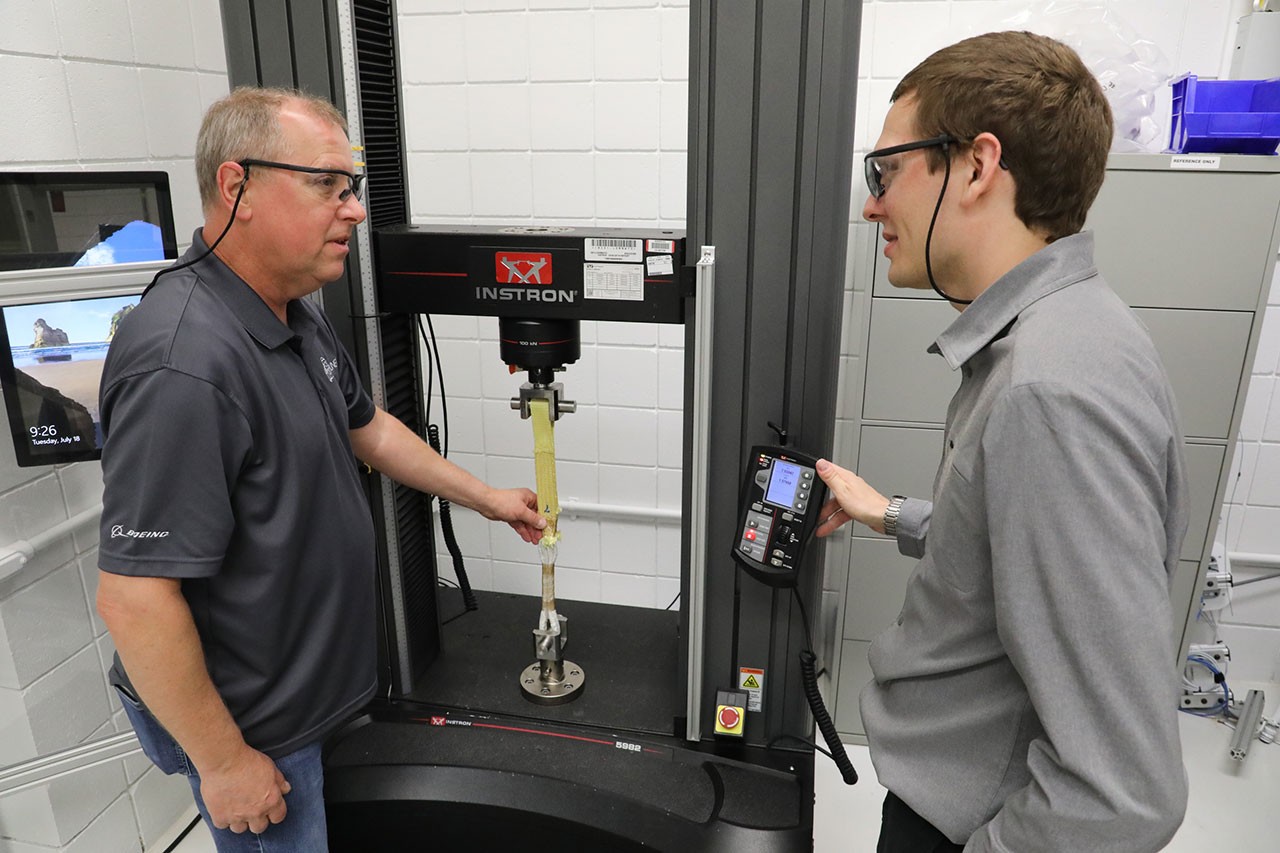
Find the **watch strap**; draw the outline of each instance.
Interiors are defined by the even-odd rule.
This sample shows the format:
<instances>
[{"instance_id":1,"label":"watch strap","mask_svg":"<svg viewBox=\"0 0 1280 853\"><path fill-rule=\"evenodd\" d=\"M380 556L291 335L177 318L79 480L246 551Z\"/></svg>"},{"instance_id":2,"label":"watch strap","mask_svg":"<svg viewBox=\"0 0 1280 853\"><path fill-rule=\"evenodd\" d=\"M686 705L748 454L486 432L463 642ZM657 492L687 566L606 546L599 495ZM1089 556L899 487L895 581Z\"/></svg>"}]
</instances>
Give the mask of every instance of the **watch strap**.
<instances>
[{"instance_id":1,"label":"watch strap","mask_svg":"<svg viewBox=\"0 0 1280 853\"><path fill-rule=\"evenodd\" d=\"M883 516L883 526L885 535L896 537L899 518L902 506L906 499L904 496L896 495L891 498Z\"/></svg>"}]
</instances>

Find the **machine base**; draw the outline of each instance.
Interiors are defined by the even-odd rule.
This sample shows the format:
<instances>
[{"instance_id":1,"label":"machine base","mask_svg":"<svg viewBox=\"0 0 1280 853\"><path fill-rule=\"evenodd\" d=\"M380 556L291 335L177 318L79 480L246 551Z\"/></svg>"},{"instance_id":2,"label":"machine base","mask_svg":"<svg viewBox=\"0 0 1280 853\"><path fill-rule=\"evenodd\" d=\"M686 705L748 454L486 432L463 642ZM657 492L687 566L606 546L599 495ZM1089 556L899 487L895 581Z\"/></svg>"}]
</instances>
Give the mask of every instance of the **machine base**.
<instances>
[{"instance_id":1,"label":"machine base","mask_svg":"<svg viewBox=\"0 0 1280 853\"><path fill-rule=\"evenodd\" d=\"M489 851L580 851L699 853L790 853L811 850L811 827L802 803L812 784L812 753L739 749L734 759L680 739L621 734L594 728L472 713L409 703L379 703L328 742L325 761L325 794L331 851Z\"/></svg>"},{"instance_id":2,"label":"machine base","mask_svg":"<svg viewBox=\"0 0 1280 853\"><path fill-rule=\"evenodd\" d=\"M578 851L699 853L798 853L812 849L813 752L758 748L739 743L684 740L683 696L678 683L679 613L574 601L574 659L592 672L592 690L573 702L548 706L527 701L511 682L514 665L528 657L528 634L520 628L541 606L537 597L477 591L480 607L442 626L440 657L418 677L416 690L396 700L375 700L358 719L326 741L325 793L331 851L519 851L523 853Z\"/></svg>"}]
</instances>

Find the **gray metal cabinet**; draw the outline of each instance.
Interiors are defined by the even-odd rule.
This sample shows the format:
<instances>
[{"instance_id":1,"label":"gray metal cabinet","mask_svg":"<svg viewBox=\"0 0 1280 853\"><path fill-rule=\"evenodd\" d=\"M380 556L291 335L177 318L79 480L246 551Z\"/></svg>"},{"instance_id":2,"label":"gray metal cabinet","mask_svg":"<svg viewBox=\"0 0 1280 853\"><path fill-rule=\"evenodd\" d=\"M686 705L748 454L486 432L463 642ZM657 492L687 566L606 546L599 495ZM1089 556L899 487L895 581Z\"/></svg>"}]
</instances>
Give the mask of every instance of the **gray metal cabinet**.
<instances>
[{"instance_id":1,"label":"gray metal cabinet","mask_svg":"<svg viewBox=\"0 0 1280 853\"><path fill-rule=\"evenodd\" d=\"M1087 223L1095 233L1097 262L1102 274L1145 324L1170 376L1182 414L1190 482L1191 522L1173 584L1175 631L1183 635L1190 624L1221 507L1247 385L1280 240L1280 158L1222 155L1214 168L1181 169L1169 155L1112 155L1106 181ZM883 492L928 497L939 458L946 407L960 377L926 349L957 314L930 291L899 290L887 282L881 243L872 227L859 225L850 244L855 291L871 291L852 300L845 345L845 403L836 460L856 470ZM848 547L828 549L827 587L836 591L836 641L830 649L837 728L856 737L862 734L856 695L870 677L865 653L873 637L897 616L914 560L899 555L893 542L858 526Z\"/></svg>"}]
</instances>

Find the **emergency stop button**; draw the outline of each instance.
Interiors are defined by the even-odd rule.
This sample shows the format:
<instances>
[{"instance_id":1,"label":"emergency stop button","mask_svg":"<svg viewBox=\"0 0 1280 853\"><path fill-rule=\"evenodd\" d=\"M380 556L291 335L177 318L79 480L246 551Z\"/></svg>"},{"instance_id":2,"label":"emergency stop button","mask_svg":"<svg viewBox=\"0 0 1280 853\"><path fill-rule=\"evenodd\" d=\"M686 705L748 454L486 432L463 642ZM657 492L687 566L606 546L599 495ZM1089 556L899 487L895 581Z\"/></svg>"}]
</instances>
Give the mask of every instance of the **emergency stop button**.
<instances>
[{"instance_id":1,"label":"emergency stop button","mask_svg":"<svg viewBox=\"0 0 1280 853\"><path fill-rule=\"evenodd\" d=\"M715 733L719 735L727 735L741 737L743 733L744 712L741 708L730 705L719 705L717 709Z\"/></svg>"},{"instance_id":2,"label":"emergency stop button","mask_svg":"<svg viewBox=\"0 0 1280 853\"><path fill-rule=\"evenodd\" d=\"M716 735L742 737L744 732L745 712L748 696L747 691L733 690L717 690L717 703L714 730Z\"/></svg>"}]
</instances>

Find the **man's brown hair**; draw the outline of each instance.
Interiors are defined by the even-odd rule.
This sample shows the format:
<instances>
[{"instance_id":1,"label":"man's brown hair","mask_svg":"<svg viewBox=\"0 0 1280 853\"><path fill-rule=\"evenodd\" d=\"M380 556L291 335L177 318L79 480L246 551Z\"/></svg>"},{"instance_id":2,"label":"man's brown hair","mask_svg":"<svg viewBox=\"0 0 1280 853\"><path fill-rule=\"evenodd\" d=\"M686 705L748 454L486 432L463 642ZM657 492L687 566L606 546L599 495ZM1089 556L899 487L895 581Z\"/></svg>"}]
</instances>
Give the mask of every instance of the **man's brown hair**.
<instances>
[{"instance_id":1,"label":"man's brown hair","mask_svg":"<svg viewBox=\"0 0 1280 853\"><path fill-rule=\"evenodd\" d=\"M1052 240L1079 232L1104 178L1107 155L1113 135L1112 113L1099 83L1073 49L1053 39L1027 32L1004 31L976 36L937 51L909 72L893 91L891 101L910 96L915 102L917 131L922 139L948 134L966 143L981 133L990 132L1001 141L1004 159L1016 183L1015 211L1021 222ZM931 172L945 165L941 148L927 151Z\"/></svg>"},{"instance_id":2,"label":"man's brown hair","mask_svg":"<svg viewBox=\"0 0 1280 853\"><path fill-rule=\"evenodd\" d=\"M301 91L283 88L239 87L215 103L205 113L197 138L195 168L202 204L207 212L217 196L217 169L224 162L237 162L244 159L288 161L290 154L283 141L278 115L284 107L296 103L316 117L329 122L347 132L346 118L327 100Z\"/></svg>"}]
</instances>

